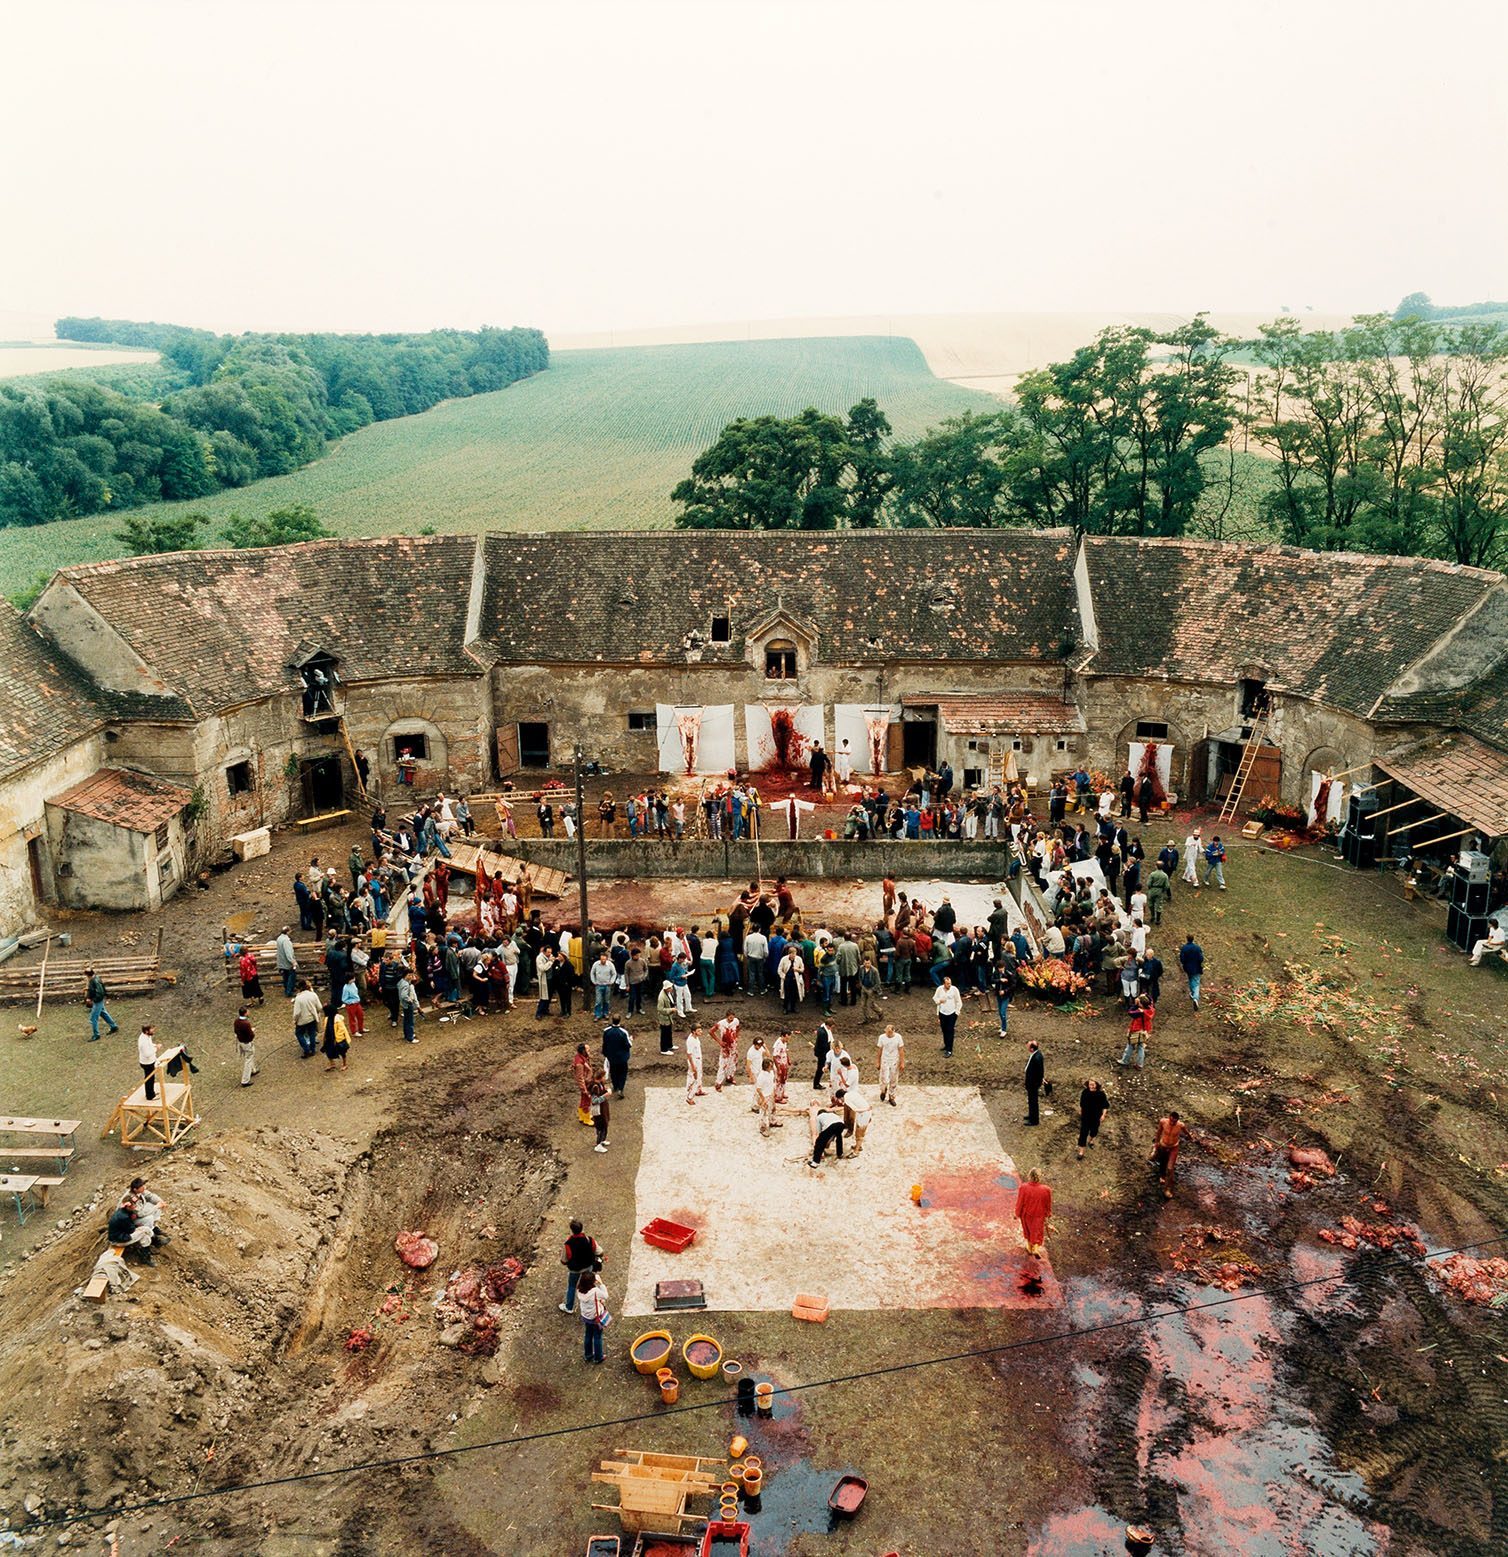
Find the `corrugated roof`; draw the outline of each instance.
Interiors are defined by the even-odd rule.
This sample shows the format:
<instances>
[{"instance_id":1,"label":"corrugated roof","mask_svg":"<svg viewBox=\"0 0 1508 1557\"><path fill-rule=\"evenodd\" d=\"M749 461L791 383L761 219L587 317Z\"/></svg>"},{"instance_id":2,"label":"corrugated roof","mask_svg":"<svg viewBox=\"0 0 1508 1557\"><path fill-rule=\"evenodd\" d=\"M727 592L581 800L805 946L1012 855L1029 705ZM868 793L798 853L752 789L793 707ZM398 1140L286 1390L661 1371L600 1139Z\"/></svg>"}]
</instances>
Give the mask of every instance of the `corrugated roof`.
<instances>
[{"instance_id":1,"label":"corrugated roof","mask_svg":"<svg viewBox=\"0 0 1508 1557\"><path fill-rule=\"evenodd\" d=\"M1377 767L1421 798L1493 838L1508 835L1508 754L1493 749L1469 735L1457 734L1419 744L1374 760Z\"/></svg>"},{"instance_id":2,"label":"corrugated roof","mask_svg":"<svg viewBox=\"0 0 1508 1557\"><path fill-rule=\"evenodd\" d=\"M127 769L104 768L61 794L48 800L48 805L80 814L135 832L151 832L182 810L193 799L190 791L151 776Z\"/></svg>"}]
</instances>

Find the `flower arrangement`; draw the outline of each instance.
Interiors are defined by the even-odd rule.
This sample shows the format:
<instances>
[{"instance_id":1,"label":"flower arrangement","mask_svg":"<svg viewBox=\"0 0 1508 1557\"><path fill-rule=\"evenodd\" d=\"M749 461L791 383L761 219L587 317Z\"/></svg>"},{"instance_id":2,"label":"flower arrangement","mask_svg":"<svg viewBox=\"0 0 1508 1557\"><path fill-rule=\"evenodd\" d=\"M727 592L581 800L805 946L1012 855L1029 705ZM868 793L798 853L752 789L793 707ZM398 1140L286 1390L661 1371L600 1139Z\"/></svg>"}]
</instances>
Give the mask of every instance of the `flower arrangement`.
<instances>
[{"instance_id":1,"label":"flower arrangement","mask_svg":"<svg viewBox=\"0 0 1508 1557\"><path fill-rule=\"evenodd\" d=\"M1089 991L1090 982L1087 977L1074 971L1068 962L1059 958L1049 958L1038 962L1022 963L1018 969L1018 978L1024 991L1059 1003L1075 1000Z\"/></svg>"},{"instance_id":2,"label":"flower arrangement","mask_svg":"<svg viewBox=\"0 0 1508 1557\"><path fill-rule=\"evenodd\" d=\"M1307 829L1307 818L1305 812L1299 807L1282 803L1271 794L1264 794L1258 804L1249 810L1248 817L1270 827L1276 826L1302 832Z\"/></svg>"}]
</instances>

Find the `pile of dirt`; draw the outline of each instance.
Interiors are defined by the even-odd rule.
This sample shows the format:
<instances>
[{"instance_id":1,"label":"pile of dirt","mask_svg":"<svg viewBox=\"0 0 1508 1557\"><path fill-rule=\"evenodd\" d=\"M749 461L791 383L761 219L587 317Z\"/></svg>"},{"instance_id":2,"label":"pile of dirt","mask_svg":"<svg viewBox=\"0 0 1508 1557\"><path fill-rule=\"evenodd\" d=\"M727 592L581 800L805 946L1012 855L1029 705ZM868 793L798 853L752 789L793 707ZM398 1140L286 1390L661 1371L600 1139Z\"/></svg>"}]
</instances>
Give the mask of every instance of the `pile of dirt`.
<instances>
[{"instance_id":1,"label":"pile of dirt","mask_svg":"<svg viewBox=\"0 0 1508 1557\"><path fill-rule=\"evenodd\" d=\"M163 1226L173 1237L128 1296L96 1305L75 1295L104 1246L104 1219L112 1202L101 1194L58 1236L19 1267L3 1295L9 1321L0 1340L0 1396L10 1403L0 1435L0 1512L15 1525L27 1511L53 1513L76 1502L106 1502L181 1487L185 1478L185 1444L194 1444L196 1456L227 1432L255 1389L254 1381L298 1311L298 1298L321 1261L339 1216L351 1152L329 1136L296 1134L271 1127L224 1136L151 1166L148 1183L166 1202Z\"/></svg>"}]
</instances>

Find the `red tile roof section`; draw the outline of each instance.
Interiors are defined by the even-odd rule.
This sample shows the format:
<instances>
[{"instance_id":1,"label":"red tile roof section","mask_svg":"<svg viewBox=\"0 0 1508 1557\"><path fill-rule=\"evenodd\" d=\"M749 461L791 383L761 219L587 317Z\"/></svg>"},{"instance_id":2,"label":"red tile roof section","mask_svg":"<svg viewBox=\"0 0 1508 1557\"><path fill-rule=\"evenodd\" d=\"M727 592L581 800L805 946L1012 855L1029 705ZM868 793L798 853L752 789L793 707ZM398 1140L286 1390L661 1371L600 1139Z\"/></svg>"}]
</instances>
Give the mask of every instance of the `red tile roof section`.
<instances>
[{"instance_id":1,"label":"red tile roof section","mask_svg":"<svg viewBox=\"0 0 1508 1557\"><path fill-rule=\"evenodd\" d=\"M154 830L182 810L193 799L190 791L147 775L126 769L104 768L58 796L49 799L48 804L132 831L143 833Z\"/></svg>"}]
</instances>

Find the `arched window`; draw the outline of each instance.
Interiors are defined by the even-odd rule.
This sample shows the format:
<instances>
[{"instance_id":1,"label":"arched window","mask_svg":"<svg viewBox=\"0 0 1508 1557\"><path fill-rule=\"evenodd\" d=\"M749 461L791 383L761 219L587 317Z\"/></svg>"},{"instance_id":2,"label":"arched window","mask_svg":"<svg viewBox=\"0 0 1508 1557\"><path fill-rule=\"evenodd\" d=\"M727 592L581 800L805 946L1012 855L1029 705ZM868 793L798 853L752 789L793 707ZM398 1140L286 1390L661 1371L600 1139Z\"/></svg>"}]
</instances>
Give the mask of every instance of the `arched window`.
<instances>
[{"instance_id":1,"label":"arched window","mask_svg":"<svg viewBox=\"0 0 1508 1557\"><path fill-rule=\"evenodd\" d=\"M768 679L787 680L797 678L797 651L794 642L784 639L772 639L765 645L765 674Z\"/></svg>"}]
</instances>

